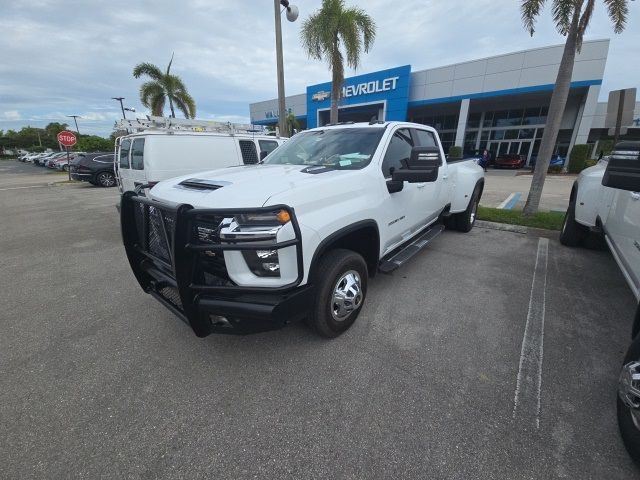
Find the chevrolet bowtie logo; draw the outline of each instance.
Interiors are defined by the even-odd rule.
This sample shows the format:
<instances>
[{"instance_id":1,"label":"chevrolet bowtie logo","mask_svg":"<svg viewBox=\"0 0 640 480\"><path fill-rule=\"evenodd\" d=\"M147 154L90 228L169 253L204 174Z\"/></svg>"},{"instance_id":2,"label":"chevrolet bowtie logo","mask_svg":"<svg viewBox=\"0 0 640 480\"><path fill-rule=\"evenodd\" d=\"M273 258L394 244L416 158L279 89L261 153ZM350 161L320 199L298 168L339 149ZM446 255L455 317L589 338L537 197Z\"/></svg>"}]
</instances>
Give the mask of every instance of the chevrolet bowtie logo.
<instances>
[{"instance_id":1,"label":"chevrolet bowtie logo","mask_svg":"<svg viewBox=\"0 0 640 480\"><path fill-rule=\"evenodd\" d=\"M326 91L319 91L312 95L312 100L317 101L322 101L330 97L330 92Z\"/></svg>"}]
</instances>

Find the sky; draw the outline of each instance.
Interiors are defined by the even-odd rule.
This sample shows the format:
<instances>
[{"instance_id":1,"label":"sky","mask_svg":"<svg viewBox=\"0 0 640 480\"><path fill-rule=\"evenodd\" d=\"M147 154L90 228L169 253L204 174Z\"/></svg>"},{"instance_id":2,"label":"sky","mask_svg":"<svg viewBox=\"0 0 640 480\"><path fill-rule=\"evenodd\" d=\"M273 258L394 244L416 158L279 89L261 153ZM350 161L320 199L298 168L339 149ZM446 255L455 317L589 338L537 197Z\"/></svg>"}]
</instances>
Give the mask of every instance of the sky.
<instances>
[{"instance_id":1,"label":"sky","mask_svg":"<svg viewBox=\"0 0 640 480\"><path fill-rule=\"evenodd\" d=\"M125 96L125 106L135 108L138 115L148 112L139 101L138 90L142 80L133 78L132 71L137 62L151 62L164 69L174 53L172 72L182 77L197 106L197 118L248 123L250 103L277 97L275 54L274 13L272 0L138 0L134 1L0 0L0 130L18 129L24 126L43 126L50 122L74 122L66 115L79 115L79 133L109 136L116 119L121 117L120 106L110 97ZM564 38L556 32L548 8L539 18L533 38L522 27L518 0L345 0L347 5L363 7L376 22L378 35L370 52L363 55L358 71L346 70L347 76L410 64L414 71L513 51L564 43ZM602 0L596 0L596 10L584 40L612 38L600 98L606 100L609 90L640 86L640 1L631 2L627 28L621 35L614 34ZM282 19L286 95L305 93L307 85L330 81L330 73L325 64L308 58L300 46L299 35L303 19L320 7L321 0L291 0L300 9L300 18L294 24Z\"/></svg>"}]
</instances>

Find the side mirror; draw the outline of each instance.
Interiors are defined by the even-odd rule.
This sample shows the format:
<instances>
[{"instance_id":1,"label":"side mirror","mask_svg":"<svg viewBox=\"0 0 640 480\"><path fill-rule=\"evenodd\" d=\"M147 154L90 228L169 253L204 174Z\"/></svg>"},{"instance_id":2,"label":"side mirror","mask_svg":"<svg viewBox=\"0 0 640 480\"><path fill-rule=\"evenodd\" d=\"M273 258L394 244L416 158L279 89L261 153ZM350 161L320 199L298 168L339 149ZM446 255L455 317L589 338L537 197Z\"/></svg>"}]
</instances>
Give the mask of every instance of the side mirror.
<instances>
[{"instance_id":1,"label":"side mirror","mask_svg":"<svg viewBox=\"0 0 640 480\"><path fill-rule=\"evenodd\" d=\"M264 160L264 159L268 154L268 152L266 151L260 151L260 161Z\"/></svg>"},{"instance_id":2,"label":"side mirror","mask_svg":"<svg viewBox=\"0 0 640 480\"><path fill-rule=\"evenodd\" d=\"M405 183L401 181L387 180L386 184L387 186L388 191L390 194L398 192L403 190L404 184Z\"/></svg>"},{"instance_id":3,"label":"side mirror","mask_svg":"<svg viewBox=\"0 0 640 480\"><path fill-rule=\"evenodd\" d=\"M437 179L439 168L442 162L439 147L412 147L410 158L402 161L402 168L395 170L392 175L393 181L415 183L433 182Z\"/></svg>"},{"instance_id":4,"label":"side mirror","mask_svg":"<svg viewBox=\"0 0 640 480\"><path fill-rule=\"evenodd\" d=\"M636 192L640 192L640 142L623 142L617 144L611 154L602 181L602 185L607 187Z\"/></svg>"}]
</instances>

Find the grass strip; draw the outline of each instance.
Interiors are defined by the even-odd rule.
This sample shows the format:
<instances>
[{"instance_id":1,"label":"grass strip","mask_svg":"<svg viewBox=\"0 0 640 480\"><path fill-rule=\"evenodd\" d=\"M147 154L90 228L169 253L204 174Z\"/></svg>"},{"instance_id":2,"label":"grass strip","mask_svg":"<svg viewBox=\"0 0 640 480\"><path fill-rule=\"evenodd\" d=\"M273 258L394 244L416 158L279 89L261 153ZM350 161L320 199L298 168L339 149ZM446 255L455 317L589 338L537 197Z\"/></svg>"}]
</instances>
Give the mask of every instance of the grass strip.
<instances>
[{"instance_id":1,"label":"grass strip","mask_svg":"<svg viewBox=\"0 0 640 480\"><path fill-rule=\"evenodd\" d=\"M564 213L558 212L539 212L531 216L525 216L521 210L508 210L479 206L477 219L482 220L513 225L517 225L552 230L560 230L564 219Z\"/></svg>"}]
</instances>

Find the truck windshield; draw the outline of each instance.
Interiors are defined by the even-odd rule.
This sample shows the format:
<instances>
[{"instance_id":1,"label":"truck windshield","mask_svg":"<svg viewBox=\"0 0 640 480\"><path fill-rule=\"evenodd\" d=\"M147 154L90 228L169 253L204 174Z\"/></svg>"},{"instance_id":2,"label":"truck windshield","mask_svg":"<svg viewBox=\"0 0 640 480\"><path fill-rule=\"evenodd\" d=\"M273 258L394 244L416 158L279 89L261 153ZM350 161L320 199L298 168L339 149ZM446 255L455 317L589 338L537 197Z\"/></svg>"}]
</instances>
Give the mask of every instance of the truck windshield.
<instances>
[{"instance_id":1,"label":"truck windshield","mask_svg":"<svg viewBox=\"0 0 640 480\"><path fill-rule=\"evenodd\" d=\"M317 130L299 133L286 142L266 158L264 164L312 165L320 165L334 168L349 169L359 169L368 165L384 132L384 128L345 128L341 129L333 129Z\"/></svg>"}]
</instances>

